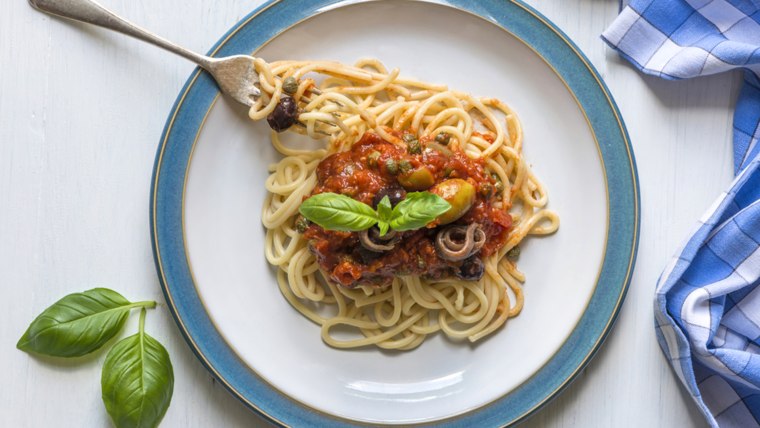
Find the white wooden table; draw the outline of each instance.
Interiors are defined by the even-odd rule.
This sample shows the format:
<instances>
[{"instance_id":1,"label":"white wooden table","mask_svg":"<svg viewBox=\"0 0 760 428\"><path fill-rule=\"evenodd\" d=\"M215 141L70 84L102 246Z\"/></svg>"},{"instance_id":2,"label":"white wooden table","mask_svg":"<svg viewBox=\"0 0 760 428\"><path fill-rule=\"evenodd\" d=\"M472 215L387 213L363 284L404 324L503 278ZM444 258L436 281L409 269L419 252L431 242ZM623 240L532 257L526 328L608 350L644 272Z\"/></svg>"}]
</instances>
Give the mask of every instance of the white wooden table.
<instances>
[{"instance_id":1,"label":"white wooden table","mask_svg":"<svg viewBox=\"0 0 760 428\"><path fill-rule=\"evenodd\" d=\"M12 427L55 427L110 426L101 402L99 379L104 353L73 363L34 358L15 350L15 342L38 312L65 294L98 286L112 287L132 299L163 300L153 262L148 223L149 184L155 151L168 111L193 66L184 60L112 32L54 19L32 10L24 0L5 0L0 15L0 243L0 284L1 290L0 355L3 371L0 387L0 425ZM530 0L531 4L562 28L586 53L608 84L626 120L637 159L642 201L641 238L634 278L615 328L598 355L566 391L527 422L525 427L702 426L706 424L662 356L653 330L652 297L658 274L696 220L732 178L731 118L740 83L738 73L672 83L640 75L604 45L598 36L617 15L617 0ZM265 425L213 379L185 344L166 307L148 313L147 331L165 344L173 360L176 380L173 402L162 424L167 427L256 426ZM102 0L105 5L141 25L197 51L206 51L227 29L258 5L261 0L130 0ZM137 317L133 317L126 331L135 331Z\"/></svg>"}]
</instances>

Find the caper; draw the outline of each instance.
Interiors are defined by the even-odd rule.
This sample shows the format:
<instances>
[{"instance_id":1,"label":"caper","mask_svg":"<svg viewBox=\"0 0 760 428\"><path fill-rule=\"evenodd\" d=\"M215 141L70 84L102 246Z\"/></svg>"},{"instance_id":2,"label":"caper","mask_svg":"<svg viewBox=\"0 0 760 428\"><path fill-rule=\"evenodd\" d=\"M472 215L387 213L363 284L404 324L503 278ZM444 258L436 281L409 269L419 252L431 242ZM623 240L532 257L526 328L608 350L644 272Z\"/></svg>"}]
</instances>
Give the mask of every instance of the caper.
<instances>
[{"instance_id":1,"label":"caper","mask_svg":"<svg viewBox=\"0 0 760 428\"><path fill-rule=\"evenodd\" d=\"M385 165L387 172L392 175L396 175L398 172L398 167L397 163L394 159L390 158L386 160Z\"/></svg>"},{"instance_id":2,"label":"caper","mask_svg":"<svg viewBox=\"0 0 760 428\"><path fill-rule=\"evenodd\" d=\"M418 139L414 139L407 142L407 149L410 154L419 154L422 152L422 148L420 143Z\"/></svg>"},{"instance_id":3,"label":"caper","mask_svg":"<svg viewBox=\"0 0 760 428\"><path fill-rule=\"evenodd\" d=\"M402 137L402 138L404 141L404 142L408 143L413 140L417 140L417 137L413 134L409 133L405 133Z\"/></svg>"},{"instance_id":4,"label":"caper","mask_svg":"<svg viewBox=\"0 0 760 428\"><path fill-rule=\"evenodd\" d=\"M297 92L299 85L297 80L292 76L286 78L283 82L282 88L284 92L291 95Z\"/></svg>"},{"instance_id":5,"label":"caper","mask_svg":"<svg viewBox=\"0 0 760 428\"><path fill-rule=\"evenodd\" d=\"M367 166L371 168L373 168L377 167L377 160L380 159L380 154L381 153L376 150L371 153L367 155Z\"/></svg>"},{"instance_id":6,"label":"caper","mask_svg":"<svg viewBox=\"0 0 760 428\"><path fill-rule=\"evenodd\" d=\"M494 186L495 192L496 195L500 195L503 193L504 189L504 185L501 181L497 181Z\"/></svg>"},{"instance_id":7,"label":"caper","mask_svg":"<svg viewBox=\"0 0 760 428\"><path fill-rule=\"evenodd\" d=\"M368 155L367 159L368 163L368 166L372 167L376 167L378 163L378 160L381 155L379 151L373 151Z\"/></svg>"},{"instance_id":8,"label":"caper","mask_svg":"<svg viewBox=\"0 0 760 428\"><path fill-rule=\"evenodd\" d=\"M502 181L500 176L496 173L495 172L491 172L491 177L495 184L494 185L495 195L499 195L503 192L504 188L504 185Z\"/></svg>"},{"instance_id":9,"label":"caper","mask_svg":"<svg viewBox=\"0 0 760 428\"><path fill-rule=\"evenodd\" d=\"M425 269L427 265L423 257L419 255L417 257L417 265L419 269L423 270Z\"/></svg>"},{"instance_id":10,"label":"caper","mask_svg":"<svg viewBox=\"0 0 760 428\"><path fill-rule=\"evenodd\" d=\"M513 259L517 259L519 256L521 251L519 246L516 246L512 248L506 254L508 258Z\"/></svg>"},{"instance_id":11,"label":"caper","mask_svg":"<svg viewBox=\"0 0 760 428\"><path fill-rule=\"evenodd\" d=\"M480 193L483 197L487 199L491 197L493 193L493 187L490 183L486 182L485 182L481 184L480 189Z\"/></svg>"},{"instance_id":12,"label":"caper","mask_svg":"<svg viewBox=\"0 0 760 428\"><path fill-rule=\"evenodd\" d=\"M450 177L453 171L454 171L453 168L449 167L446 167L443 172L443 176L446 178Z\"/></svg>"},{"instance_id":13,"label":"caper","mask_svg":"<svg viewBox=\"0 0 760 428\"><path fill-rule=\"evenodd\" d=\"M430 188L435 182L435 178L431 171L426 167L423 166L407 174L403 174L398 177L398 181L405 189L418 191Z\"/></svg>"},{"instance_id":14,"label":"caper","mask_svg":"<svg viewBox=\"0 0 760 428\"><path fill-rule=\"evenodd\" d=\"M404 159L399 162L398 161L398 166L402 174L408 172L412 169L412 165L411 164L408 160Z\"/></svg>"},{"instance_id":15,"label":"caper","mask_svg":"<svg viewBox=\"0 0 760 428\"><path fill-rule=\"evenodd\" d=\"M433 187L430 191L441 197L451 204L451 208L437 218L439 224L448 224L462 217L472 206L475 200L476 190L472 184L462 179L455 178L442 181Z\"/></svg>"},{"instance_id":16,"label":"caper","mask_svg":"<svg viewBox=\"0 0 760 428\"><path fill-rule=\"evenodd\" d=\"M443 145L448 145L450 141L451 137L449 133L441 132L435 136L435 141Z\"/></svg>"},{"instance_id":17,"label":"caper","mask_svg":"<svg viewBox=\"0 0 760 428\"><path fill-rule=\"evenodd\" d=\"M299 215L296 219L295 223L295 227L298 233L304 233L307 229L309 227L310 223L306 218L301 215Z\"/></svg>"}]
</instances>

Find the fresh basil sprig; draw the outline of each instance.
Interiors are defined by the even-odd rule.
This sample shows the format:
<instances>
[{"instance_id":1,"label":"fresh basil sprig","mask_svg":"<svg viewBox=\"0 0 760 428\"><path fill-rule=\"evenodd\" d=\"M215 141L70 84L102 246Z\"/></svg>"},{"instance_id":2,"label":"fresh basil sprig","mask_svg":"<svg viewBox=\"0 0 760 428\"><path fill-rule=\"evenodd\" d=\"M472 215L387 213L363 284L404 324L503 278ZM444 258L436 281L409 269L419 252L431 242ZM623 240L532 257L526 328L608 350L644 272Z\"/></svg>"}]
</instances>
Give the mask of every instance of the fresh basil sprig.
<instances>
[{"instance_id":1,"label":"fresh basil sprig","mask_svg":"<svg viewBox=\"0 0 760 428\"><path fill-rule=\"evenodd\" d=\"M303 202L299 210L304 217L325 229L343 231L359 231L368 229L377 224L382 236L390 229L401 231L419 229L450 209L451 205L444 199L437 195L429 192L418 192L408 193L405 199L391 209L390 199L386 195L378 205L377 211L368 205L344 195L326 192L314 195Z\"/></svg>"},{"instance_id":2,"label":"fresh basil sprig","mask_svg":"<svg viewBox=\"0 0 760 428\"><path fill-rule=\"evenodd\" d=\"M101 375L102 397L107 410L117 428L157 427L171 402L174 381L172 365L168 353L162 345L144 332L144 320L147 308L156 308L156 301L131 302L115 291L104 288L95 288L84 292L67 295L43 311L30 325L17 344L17 348L26 352L57 357L77 357L96 351L121 331L132 309L141 308L138 333L116 343L107 355Z\"/></svg>"}]
</instances>

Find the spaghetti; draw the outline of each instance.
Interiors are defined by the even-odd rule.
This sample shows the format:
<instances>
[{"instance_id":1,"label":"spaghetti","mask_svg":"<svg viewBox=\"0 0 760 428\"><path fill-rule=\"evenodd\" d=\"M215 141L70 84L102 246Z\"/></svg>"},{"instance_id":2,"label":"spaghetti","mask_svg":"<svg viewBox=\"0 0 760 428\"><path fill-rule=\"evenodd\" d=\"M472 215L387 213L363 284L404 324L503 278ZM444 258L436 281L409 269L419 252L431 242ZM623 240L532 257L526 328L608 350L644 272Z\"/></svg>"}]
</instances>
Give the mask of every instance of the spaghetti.
<instances>
[{"instance_id":1,"label":"spaghetti","mask_svg":"<svg viewBox=\"0 0 760 428\"><path fill-rule=\"evenodd\" d=\"M321 336L329 346L347 348L375 345L381 348L407 350L419 346L428 334L441 331L450 338L476 341L492 333L521 311L523 304L522 284L526 278L515 266L514 257L518 245L527 235L547 235L558 229L558 215L547 208L547 191L522 157L522 129L516 114L505 104L495 98L479 98L438 85L401 78L397 69L389 71L377 60L367 59L350 66L332 62L310 61L281 61L269 63L256 59L262 93L248 114L254 121L267 118L274 129L284 123L296 132L326 141L325 147L317 150L300 150L287 147L273 131L271 144L285 157L270 167L271 174L265 182L268 193L262 212L262 222L266 229L266 258L276 268L279 289L293 307L321 327ZM492 197L492 206L511 216L511 227L500 245L483 258L484 275L475 282L449 276L435 278L411 274L395 276L383 286L360 284L352 289L338 284L322 269L301 227L298 211L302 201L312 193L318 184L317 168L328 155L350 151L367 134L373 134L386 143L403 145L402 135L411 134L424 143L426 150L458 151L481 164L497 188ZM281 117L284 101L297 103L297 118ZM445 136L446 147L436 141L435 136Z\"/></svg>"}]
</instances>

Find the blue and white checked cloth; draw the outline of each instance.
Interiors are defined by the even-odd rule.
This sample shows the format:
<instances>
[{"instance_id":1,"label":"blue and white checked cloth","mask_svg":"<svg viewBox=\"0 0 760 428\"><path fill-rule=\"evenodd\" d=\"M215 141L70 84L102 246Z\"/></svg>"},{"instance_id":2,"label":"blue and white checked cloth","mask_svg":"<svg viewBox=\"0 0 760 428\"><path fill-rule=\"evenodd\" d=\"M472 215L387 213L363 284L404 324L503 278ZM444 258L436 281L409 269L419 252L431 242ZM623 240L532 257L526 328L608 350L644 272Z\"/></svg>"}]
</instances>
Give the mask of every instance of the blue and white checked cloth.
<instances>
[{"instance_id":1,"label":"blue and white checked cloth","mask_svg":"<svg viewBox=\"0 0 760 428\"><path fill-rule=\"evenodd\" d=\"M745 69L745 81L734 115L734 152L735 180L700 220L694 232L663 272L657 286L655 305L655 324L659 343L673 368L712 426L733 427L760 427L760 281L760 114L760 0L632 0L601 38L645 73L669 79L678 79L717 73L737 68Z\"/></svg>"}]
</instances>

